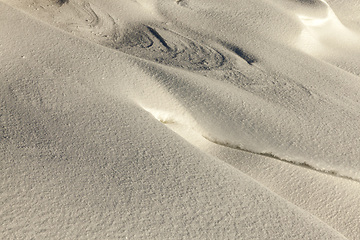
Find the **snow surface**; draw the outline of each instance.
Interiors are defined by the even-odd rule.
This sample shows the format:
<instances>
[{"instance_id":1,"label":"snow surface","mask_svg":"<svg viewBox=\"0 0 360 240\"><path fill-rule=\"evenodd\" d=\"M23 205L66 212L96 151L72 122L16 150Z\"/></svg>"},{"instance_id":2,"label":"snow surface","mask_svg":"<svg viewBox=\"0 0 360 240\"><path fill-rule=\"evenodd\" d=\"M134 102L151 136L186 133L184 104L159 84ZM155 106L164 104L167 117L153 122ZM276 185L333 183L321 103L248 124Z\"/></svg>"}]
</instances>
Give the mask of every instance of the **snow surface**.
<instances>
[{"instance_id":1,"label":"snow surface","mask_svg":"<svg viewBox=\"0 0 360 240\"><path fill-rule=\"evenodd\" d=\"M360 20L358 13L360 6L357 0L278 0L264 1L222 0L0 0L0 140L1 216L0 235L2 239L360 239Z\"/></svg>"}]
</instances>

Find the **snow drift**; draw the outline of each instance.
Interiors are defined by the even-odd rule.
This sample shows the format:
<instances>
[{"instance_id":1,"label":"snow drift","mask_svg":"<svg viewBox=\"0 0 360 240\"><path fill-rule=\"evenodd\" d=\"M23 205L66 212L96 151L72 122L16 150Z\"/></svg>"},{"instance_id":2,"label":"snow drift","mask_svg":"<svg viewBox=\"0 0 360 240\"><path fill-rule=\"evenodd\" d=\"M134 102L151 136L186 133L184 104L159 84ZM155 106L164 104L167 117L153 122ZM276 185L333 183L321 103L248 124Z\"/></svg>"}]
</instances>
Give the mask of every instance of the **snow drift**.
<instances>
[{"instance_id":1,"label":"snow drift","mask_svg":"<svg viewBox=\"0 0 360 240\"><path fill-rule=\"evenodd\" d=\"M195 239L356 239L360 234L359 228L360 134L359 21L345 16L356 16L357 3L352 1L345 3L355 8L346 8L337 1L267 1L137 0L118 0L18 1L2 0L0 4L1 150L2 235L9 239L21 238L134 239Z\"/></svg>"}]
</instances>

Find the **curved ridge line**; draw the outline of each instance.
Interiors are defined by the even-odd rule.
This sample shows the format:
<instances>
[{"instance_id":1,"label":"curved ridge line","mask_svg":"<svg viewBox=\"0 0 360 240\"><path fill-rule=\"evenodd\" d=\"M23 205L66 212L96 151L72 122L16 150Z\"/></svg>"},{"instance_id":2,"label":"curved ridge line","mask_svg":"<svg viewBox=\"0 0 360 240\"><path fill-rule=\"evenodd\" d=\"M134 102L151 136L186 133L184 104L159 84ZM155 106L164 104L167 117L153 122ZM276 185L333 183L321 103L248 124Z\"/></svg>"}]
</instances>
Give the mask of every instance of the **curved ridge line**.
<instances>
[{"instance_id":1,"label":"curved ridge line","mask_svg":"<svg viewBox=\"0 0 360 240\"><path fill-rule=\"evenodd\" d=\"M205 139L215 144L234 149L253 154L271 158L274 159L279 160L283 162L289 163L293 165L299 166L305 168L318 172L345 179L353 181L360 183L360 179L350 177L346 175L339 174L336 170L331 170L319 169L305 162L299 162L291 160L286 159L279 157L272 153L262 152L257 152L235 145L229 143L225 143L215 140L210 139L210 138L203 135L202 135Z\"/></svg>"}]
</instances>

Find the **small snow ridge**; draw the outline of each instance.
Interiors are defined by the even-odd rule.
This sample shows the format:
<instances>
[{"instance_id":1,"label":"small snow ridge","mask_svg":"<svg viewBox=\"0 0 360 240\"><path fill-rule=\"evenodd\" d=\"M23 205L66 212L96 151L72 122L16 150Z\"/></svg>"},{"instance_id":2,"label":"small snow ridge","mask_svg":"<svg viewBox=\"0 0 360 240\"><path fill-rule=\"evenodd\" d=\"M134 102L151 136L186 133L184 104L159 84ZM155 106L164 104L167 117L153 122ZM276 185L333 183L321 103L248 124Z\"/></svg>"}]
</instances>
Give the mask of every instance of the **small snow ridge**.
<instances>
[{"instance_id":1,"label":"small snow ridge","mask_svg":"<svg viewBox=\"0 0 360 240\"><path fill-rule=\"evenodd\" d=\"M224 46L229 50L234 53L238 56L243 59L249 64L255 63L257 60L254 56L243 49L239 47L229 43L223 43Z\"/></svg>"},{"instance_id":2,"label":"small snow ridge","mask_svg":"<svg viewBox=\"0 0 360 240\"><path fill-rule=\"evenodd\" d=\"M277 155L271 152L261 152L245 148L239 145L232 144L228 142L225 142L217 140L211 137L212 138L203 135L203 137L209 141L214 143L220 145L238 150L262 156L271 158L285 162L302 167L313 170L319 172L342 178L347 179L358 182L360 182L360 179L349 176L345 174L341 174L339 171L332 169L320 168L316 167L305 161L299 161L293 160L286 158L280 157Z\"/></svg>"},{"instance_id":3,"label":"small snow ridge","mask_svg":"<svg viewBox=\"0 0 360 240\"><path fill-rule=\"evenodd\" d=\"M55 2L61 6L66 3L69 3L69 0L55 0Z\"/></svg>"}]
</instances>

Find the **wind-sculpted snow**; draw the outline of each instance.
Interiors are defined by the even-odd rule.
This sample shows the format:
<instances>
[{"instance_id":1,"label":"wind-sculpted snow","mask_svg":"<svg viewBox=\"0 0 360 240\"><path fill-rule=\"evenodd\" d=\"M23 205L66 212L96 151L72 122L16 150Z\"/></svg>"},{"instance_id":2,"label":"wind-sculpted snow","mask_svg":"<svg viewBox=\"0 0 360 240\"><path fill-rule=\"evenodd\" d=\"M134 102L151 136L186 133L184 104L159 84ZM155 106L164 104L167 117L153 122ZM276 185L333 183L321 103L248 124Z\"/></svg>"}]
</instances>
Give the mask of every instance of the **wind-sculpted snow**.
<instances>
[{"instance_id":1,"label":"wind-sculpted snow","mask_svg":"<svg viewBox=\"0 0 360 240\"><path fill-rule=\"evenodd\" d=\"M0 234L8 238L46 238L199 239L345 239L356 239L360 234L359 190L360 172L360 119L359 35L357 15L348 8L342 8L339 0L327 1L319 0L303 1L293 0L267 1L223 0L0 0L0 130L1 186L4 224Z\"/></svg>"},{"instance_id":2,"label":"wind-sculpted snow","mask_svg":"<svg viewBox=\"0 0 360 240\"><path fill-rule=\"evenodd\" d=\"M35 16L77 36L84 38L107 47L115 49L137 57L172 66L179 67L191 70L207 70L217 68L223 65L225 60L223 55L216 50L205 44L182 35L174 31L161 26L150 26L140 23L127 22L125 19L118 20L117 16L113 16L109 13L92 3L85 1L58 1L53 2L44 0L39 2L33 7L39 12ZM25 7L25 10L32 12L33 10Z\"/></svg>"},{"instance_id":3,"label":"wind-sculpted snow","mask_svg":"<svg viewBox=\"0 0 360 240\"><path fill-rule=\"evenodd\" d=\"M190 70L205 70L214 69L222 66L225 60L223 55L216 50L210 47L183 36L170 30L162 28L155 28L148 26L141 25L139 26L135 26L128 30L120 40L115 39L109 46L124 52L141 58L176 67L180 67Z\"/></svg>"},{"instance_id":4,"label":"wind-sculpted snow","mask_svg":"<svg viewBox=\"0 0 360 240\"><path fill-rule=\"evenodd\" d=\"M335 12L327 2L323 0L317 0L315 1L272 1L281 8L292 13L299 19L302 26L302 30L295 42L296 47L310 55L320 58L329 62L348 71L359 75L358 66L359 62L357 60L347 61L352 54L360 54L360 48L358 43L360 42L360 33L357 28L353 29L349 28L341 22Z\"/></svg>"}]
</instances>

